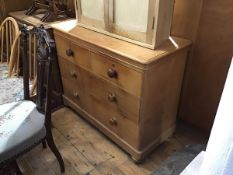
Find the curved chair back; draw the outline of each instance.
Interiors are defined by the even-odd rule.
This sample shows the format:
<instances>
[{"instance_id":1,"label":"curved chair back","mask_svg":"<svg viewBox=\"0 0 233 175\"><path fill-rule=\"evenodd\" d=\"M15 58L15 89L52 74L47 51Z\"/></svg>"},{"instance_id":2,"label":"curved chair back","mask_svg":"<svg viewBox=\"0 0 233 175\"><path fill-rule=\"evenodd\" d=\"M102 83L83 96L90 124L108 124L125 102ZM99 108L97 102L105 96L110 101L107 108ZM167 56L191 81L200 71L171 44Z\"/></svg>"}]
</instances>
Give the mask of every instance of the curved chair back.
<instances>
[{"instance_id":1,"label":"curved chair back","mask_svg":"<svg viewBox=\"0 0 233 175\"><path fill-rule=\"evenodd\" d=\"M19 71L19 54L20 48L19 50L20 44L20 36L21 32L20 31L17 23L15 19L11 17L7 17L2 23L0 26L0 62L7 62L9 65L9 70L8 72L9 76L16 75L18 75Z\"/></svg>"}]
</instances>

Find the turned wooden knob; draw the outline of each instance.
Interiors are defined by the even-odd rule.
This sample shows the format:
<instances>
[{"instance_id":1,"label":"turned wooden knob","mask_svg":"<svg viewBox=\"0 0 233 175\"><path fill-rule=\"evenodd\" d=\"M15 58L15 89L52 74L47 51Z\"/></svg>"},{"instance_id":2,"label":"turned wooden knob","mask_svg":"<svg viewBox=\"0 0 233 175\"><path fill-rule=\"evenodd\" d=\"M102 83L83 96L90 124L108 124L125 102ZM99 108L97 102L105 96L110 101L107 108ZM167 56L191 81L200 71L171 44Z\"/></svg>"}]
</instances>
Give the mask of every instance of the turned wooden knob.
<instances>
[{"instance_id":1,"label":"turned wooden knob","mask_svg":"<svg viewBox=\"0 0 233 175\"><path fill-rule=\"evenodd\" d=\"M116 94L114 93L109 93L108 96L108 100L111 102L116 102L117 98L116 99Z\"/></svg>"},{"instance_id":2,"label":"turned wooden knob","mask_svg":"<svg viewBox=\"0 0 233 175\"><path fill-rule=\"evenodd\" d=\"M77 73L75 71L71 71L73 72L70 72L71 77L75 79L77 79Z\"/></svg>"},{"instance_id":3,"label":"turned wooden knob","mask_svg":"<svg viewBox=\"0 0 233 175\"><path fill-rule=\"evenodd\" d=\"M74 55L74 51L73 53L72 49L68 49L66 50L66 54L68 57L72 57Z\"/></svg>"},{"instance_id":4,"label":"turned wooden knob","mask_svg":"<svg viewBox=\"0 0 233 175\"><path fill-rule=\"evenodd\" d=\"M107 75L111 78L117 78L118 75L117 71L111 68L109 70L108 68Z\"/></svg>"},{"instance_id":5,"label":"turned wooden knob","mask_svg":"<svg viewBox=\"0 0 233 175\"><path fill-rule=\"evenodd\" d=\"M117 119L114 117L109 120L110 125L115 126L117 125Z\"/></svg>"}]
</instances>

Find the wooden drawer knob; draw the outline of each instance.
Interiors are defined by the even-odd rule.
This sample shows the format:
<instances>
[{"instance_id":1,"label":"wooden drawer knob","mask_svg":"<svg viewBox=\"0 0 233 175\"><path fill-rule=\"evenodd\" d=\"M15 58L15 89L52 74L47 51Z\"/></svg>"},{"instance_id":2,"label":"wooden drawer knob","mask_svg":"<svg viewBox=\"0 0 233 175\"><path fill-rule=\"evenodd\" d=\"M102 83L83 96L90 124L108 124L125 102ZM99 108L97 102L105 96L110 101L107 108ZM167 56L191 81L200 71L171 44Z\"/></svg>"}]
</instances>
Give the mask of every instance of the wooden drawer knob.
<instances>
[{"instance_id":1,"label":"wooden drawer knob","mask_svg":"<svg viewBox=\"0 0 233 175\"><path fill-rule=\"evenodd\" d=\"M109 120L110 125L115 126L117 125L117 119L114 117Z\"/></svg>"},{"instance_id":2,"label":"wooden drawer knob","mask_svg":"<svg viewBox=\"0 0 233 175\"><path fill-rule=\"evenodd\" d=\"M74 56L74 53L72 49L68 49L66 50L66 54L69 58L70 57Z\"/></svg>"},{"instance_id":3,"label":"wooden drawer knob","mask_svg":"<svg viewBox=\"0 0 233 175\"><path fill-rule=\"evenodd\" d=\"M107 75L111 78L117 78L118 75L117 71L111 68L109 70L108 68Z\"/></svg>"},{"instance_id":4,"label":"wooden drawer knob","mask_svg":"<svg viewBox=\"0 0 233 175\"><path fill-rule=\"evenodd\" d=\"M70 74L72 78L77 79L77 73L75 71L71 71Z\"/></svg>"},{"instance_id":5,"label":"wooden drawer knob","mask_svg":"<svg viewBox=\"0 0 233 175\"><path fill-rule=\"evenodd\" d=\"M116 102L117 101L116 94L114 93L109 93L108 96L108 100L111 102Z\"/></svg>"}]
</instances>

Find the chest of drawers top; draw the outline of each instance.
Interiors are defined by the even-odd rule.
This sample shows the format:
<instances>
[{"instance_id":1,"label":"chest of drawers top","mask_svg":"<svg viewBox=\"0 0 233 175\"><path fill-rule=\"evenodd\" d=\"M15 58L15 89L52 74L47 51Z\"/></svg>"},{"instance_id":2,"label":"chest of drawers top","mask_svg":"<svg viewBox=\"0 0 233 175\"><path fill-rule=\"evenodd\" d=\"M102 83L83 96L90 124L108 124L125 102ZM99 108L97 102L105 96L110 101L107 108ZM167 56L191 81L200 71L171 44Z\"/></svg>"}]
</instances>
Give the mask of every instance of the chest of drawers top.
<instances>
[{"instance_id":1,"label":"chest of drawers top","mask_svg":"<svg viewBox=\"0 0 233 175\"><path fill-rule=\"evenodd\" d=\"M93 50L97 50L98 52L102 52L114 58L116 58L138 67L138 68L143 69L147 69L150 64L166 56L184 48L190 46L191 42L187 40L176 37L170 37L168 41L163 44L155 50L153 50L124 41L102 34L84 28L76 25L76 20L70 20L68 21L52 24L51 27L55 29L56 35L60 35L74 42L78 42L78 44Z\"/></svg>"}]
</instances>

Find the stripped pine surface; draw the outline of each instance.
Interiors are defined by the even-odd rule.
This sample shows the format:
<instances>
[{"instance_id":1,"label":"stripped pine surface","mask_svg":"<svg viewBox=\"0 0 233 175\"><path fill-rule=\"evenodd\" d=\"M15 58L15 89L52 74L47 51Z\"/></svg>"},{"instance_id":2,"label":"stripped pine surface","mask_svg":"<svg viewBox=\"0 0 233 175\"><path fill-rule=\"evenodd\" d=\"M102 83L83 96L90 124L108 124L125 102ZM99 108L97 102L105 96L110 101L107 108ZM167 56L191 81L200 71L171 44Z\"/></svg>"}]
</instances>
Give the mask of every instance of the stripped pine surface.
<instances>
[{"instance_id":1,"label":"stripped pine surface","mask_svg":"<svg viewBox=\"0 0 233 175\"><path fill-rule=\"evenodd\" d=\"M65 175L141 175L149 175L159 167L163 161L164 161L177 150L182 149L186 144L204 143L206 142L206 138L194 128L181 124L178 125L177 130L173 137L168 140L153 151L143 164L134 164L127 154L87 122L71 110L67 108L62 108L53 114L53 133L55 141L64 159L66 168ZM18 161L19 165L24 175L57 175L61 174L56 159L50 151L49 149L42 149L42 145L40 145L22 157Z\"/></svg>"}]
</instances>

